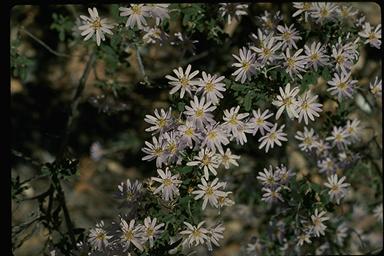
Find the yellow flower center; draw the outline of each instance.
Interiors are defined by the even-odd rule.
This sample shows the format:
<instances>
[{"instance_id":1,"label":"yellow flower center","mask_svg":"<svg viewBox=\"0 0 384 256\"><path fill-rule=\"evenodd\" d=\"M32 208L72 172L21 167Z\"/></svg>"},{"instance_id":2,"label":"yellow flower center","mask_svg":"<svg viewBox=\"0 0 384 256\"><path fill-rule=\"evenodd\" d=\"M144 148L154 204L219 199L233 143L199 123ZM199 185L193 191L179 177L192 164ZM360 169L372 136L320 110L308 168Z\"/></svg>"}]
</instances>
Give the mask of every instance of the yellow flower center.
<instances>
[{"instance_id":1,"label":"yellow flower center","mask_svg":"<svg viewBox=\"0 0 384 256\"><path fill-rule=\"evenodd\" d=\"M236 115L235 115L233 116L232 116L228 122L233 125L237 125L238 123L237 118L236 120Z\"/></svg>"},{"instance_id":2,"label":"yellow flower center","mask_svg":"<svg viewBox=\"0 0 384 256\"><path fill-rule=\"evenodd\" d=\"M250 63L248 62L244 62L242 63L242 67L245 71L249 70L250 66Z\"/></svg>"},{"instance_id":3,"label":"yellow flower center","mask_svg":"<svg viewBox=\"0 0 384 256\"><path fill-rule=\"evenodd\" d=\"M212 187L208 187L205 191L206 195L211 196L212 195L214 191L213 191Z\"/></svg>"},{"instance_id":4,"label":"yellow flower center","mask_svg":"<svg viewBox=\"0 0 384 256\"><path fill-rule=\"evenodd\" d=\"M277 136L276 132L272 132L269 136L270 139L272 140L276 140Z\"/></svg>"},{"instance_id":5,"label":"yellow flower center","mask_svg":"<svg viewBox=\"0 0 384 256\"><path fill-rule=\"evenodd\" d=\"M195 111L195 116L199 118L203 117L204 113L203 109L200 108Z\"/></svg>"},{"instance_id":6,"label":"yellow flower center","mask_svg":"<svg viewBox=\"0 0 384 256\"><path fill-rule=\"evenodd\" d=\"M259 125L263 125L264 124L264 120L261 118L257 118L256 120L256 124Z\"/></svg>"},{"instance_id":7,"label":"yellow flower center","mask_svg":"<svg viewBox=\"0 0 384 256\"><path fill-rule=\"evenodd\" d=\"M185 132L185 136L186 135L190 137L192 137L194 135L194 131L192 127L188 128Z\"/></svg>"},{"instance_id":8,"label":"yellow flower center","mask_svg":"<svg viewBox=\"0 0 384 256\"><path fill-rule=\"evenodd\" d=\"M203 159L202 160L203 165L207 166L208 165L210 164L211 160L211 159L208 155L204 155Z\"/></svg>"},{"instance_id":9,"label":"yellow flower center","mask_svg":"<svg viewBox=\"0 0 384 256\"><path fill-rule=\"evenodd\" d=\"M263 54L266 56L270 56L271 54L271 50L269 48L265 48L264 46L263 50Z\"/></svg>"},{"instance_id":10,"label":"yellow flower center","mask_svg":"<svg viewBox=\"0 0 384 256\"><path fill-rule=\"evenodd\" d=\"M288 58L287 60L287 64L288 68L292 69L295 65L295 60L291 58Z\"/></svg>"},{"instance_id":11,"label":"yellow flower center","mask_svg":"<svg viewBox=\"0 0 384 256\"><path fill-rule=\"evenodd\" d=\"M148 227L146 231L147 235L148 237L149 235L149 237L154 235L154 230L152 229L154 228Z\"/></svg>"},{"instance_id":12,"label":"yellow flower center","mask_svg":"<svg viewBox=\"0 0 384 256\"><path fill-rule=\"evenodd\" d=\"M326 8L322 8L324 9L321 9L320 14L321 17L327 17L329 14L328 10Z\"/></svg>"},{"instance_id":13,"label":"yellow flower center","mask_svg":"<svg viewBox=\"0 0 384 256\"><path fill-rule=\"evenodd\" d=\"M319 55L316 53L315 53L311 55L310 58L312 61L316 61L319 60Z\"/></svg>"},{"instance_id":14,"label":"yellow flower center","mask_svg":"<svg viewBox=\"0 0 384 256\"><path fill-rule=\"evenodd\" d=\"M377 39L376 34L372 32L370 33L369 34L368 38L369 40L373 40Z\"/></svg>"},{"instance_id":15,"label":"yellow flower center","mask_svg":"<svg viewBox=\"0 0 384 256\"><path fill-rule=\"evenodd\" d=\"M345 62L345 59L343 55L338 55L336 58L336 63L341 64Z\"/></svg>"},{"instance_id":16,"label":"yellow flower center","mask_svg":"<svg viewBox=\"0 0 384 256\"><path fill-rule=\"evenodd\" d=\"M303 143L309 145L313 143L311 142L313 142L311 138L307 137L303 140Z\"/></svg>"},{"instance_id":17,"label":"yellow flower center","mask_svg":"<svg viewBox=\"0 0 384 256\"><path fill-rule=\"evenodd\" d=\"M207 137L211 140L215 139L217 137L217 133L214 131L210 131L209 133L208 131Z\"/></svg>"},{"instance_id":18,"label":"yellow flower center","mask_svg":"<svg viewBox=\"0 0 384 256\"><path fill-rule=\"evenodd\" d=\"M97 234L96 239L101 240L105 240L105 233L103 232L101 232Z\"/></svg>"},{"instance_id":19,"label":"yellow flower center","mask_svg":"<svg viewBox=\"0 0 384 256\"><path fill-rule=\"evenodd\" d=\"M129 230L125 232L124 235L125 239L128 241L132 240L133 238L133 234L132 230Z\"/></svg>"},{"instance_id":20,"label":"yellow flower center","mask_svg":"<svg viewBox=\"0 0 384 256\"><path fill-rule=\"evenodd\" d=\"M154 149L154 153L156 156L160 156L163 152L163 149L159 147L160 148L156 148Z\"/></svg>"},{"instance_id":21,"label":"yellow flower center","mask_svg":"<svg viewBox=\"0 0 384 256\"><path fill-rule=\"evenodd\" d=\"M101 27L101 23L100 18L97 18L96 20L91 23L91 27L95 30L99 30Z\"/></svg>"},{"instance_id":22,"label":"yellow flower center","mask_svg":"<svg viewBox=\"0 0 384 256\"><path fill-rule=\"evenodd\" d=\"M215 88L214 84L211 82L210 82L206 83L206 84L205 88L204 88L206 92L212 92Z\"/></svg>"},{"instance_id":23,"label":"yellow flower center","mask_svg":"<svg viewBox=\"0 0 384 256\"><path fill-rule=\"evenodd\" d=\"M139 5L132 5L132 8L131 6L133 14L140 15L141 13L141 9Z\"/></svg>"},{"instance_id":24,"label":"yellow flower center","mask_svg":"<svg viewBox=\"0 0 384 256\"><path fill-rule=\"evenodd\" d=\"M188 79L184 77L180 79L180 83L182 87L187 87L189 84L189 79Z\"/></svg>"},{"instance_id":25,"label":"yellow flower center","mask_svg":"<svg viewBox=\"0 0 384 256\"><path fill-rule=\"evenodd\" d=\"M347 83L343 82L342 82L338 84L337 87L342 90L344 90L348 87Z\"/></svg>"},{"instance_id":26,"label":"yellow flower center","mask_svg":"<svg viewBox=\"0 0 384 256\"><path fill-rule=\"evenodd\" d=\"M161 129L162 128L166 125L166 120L164 118L160 117L158 120L158 125Z\"/></svg>"},{"instance_id":27,"label":"yellow flower center","mask_svg":"<svg viewBox=\"0 0 384 256\"><path fill-rule=\"evenodd\" d=\"M165 180L164 178L163 185L167 187L168 187L172 185L173 183L171 179L170 178L166 178Z\"/></svg>"},{"instance_id":28,"label":"yellow flower center","mask_svg":"<svg viewBox=\"0 0 384 256\"><path fill-rule=\"evenodd\" d=\"M283 33L282 36L285 41L287 41L291 39L291 33L287 31Z\"/></svg>"}]
</instances>

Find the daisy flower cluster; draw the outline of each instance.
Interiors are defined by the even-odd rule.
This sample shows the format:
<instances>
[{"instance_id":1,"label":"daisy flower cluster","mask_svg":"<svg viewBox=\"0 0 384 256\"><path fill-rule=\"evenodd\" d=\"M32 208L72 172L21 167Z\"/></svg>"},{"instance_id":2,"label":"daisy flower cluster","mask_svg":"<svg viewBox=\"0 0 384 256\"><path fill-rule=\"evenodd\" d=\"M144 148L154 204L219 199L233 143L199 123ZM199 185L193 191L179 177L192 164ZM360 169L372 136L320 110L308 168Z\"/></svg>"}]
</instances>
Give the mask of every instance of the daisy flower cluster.
<instances>
[{"instance_id":1,"label":"daisy flower cluster","mask_svg":"<svg viewBox=\"0 0 384 256\"><path fill-rule=\"evenodd\" d=\"M142 148L142 161L153 162L153 174L144 182L126 180L121 183L115 196L127 211L108 227L101 221L90 231L87 241L91 252L113 255L121 253L127 254L150 253L161 244L179 253L201 245L211 251L224 239L225 227L221 210L234 205L236 187L228 169L239 169L240 153L248 144L256 144L260 155L267 157L277 152L276 147L285 148L290 158L291 150L300 151L311 168L309 175L298 175L289 158L286 165L265 161L252 184L260 184L259 199L268 204L268 211L275 213L265 224L270 228L269 240L279 245L282 254L300 254L305 245L328 235L331 226L336 233L332 235L339 246L343 246L350 224L330 219L336 214L333 209L348 201L348 194L353 191L353 181L348 172L362 157L356 150L364 131L362 120L346 114L356 95L368 92L378 100L382 93L382 81L378 75L364 89L355 72L362 46L381 48L381 26L373 26L362 18L354 23L354 17L360 13L349 5L326 2L294 2L290 19L284 19L280 12L274 13L266 11L256 19L257 28L250 36L252 41L237 48L231 63L219 74L196 68L187 62L177 65L164 76L172 103L171 107L154 108L153 113L144 115L148 136ZM169 37L162 25L170 21L169 4L131 4L120 8L120 17L126 18L125 29L140 32L144 44L153 44ZM98 10L88 9L90 17L82 16L81 35L87 40L94 37L98 46L105 40L105 34L112 35L118 26L99 16ZM249 12L247 4L225 3L217 7L219 15L226 20L226 27L237 24ZM269 252L266 239L248 244L246 251L251 255ZM198 41L176 31L173 46L195 45ZM99 160L106 154L98 142L91 149L93 159ZM382 204L378 204L372 213L382 223ZM316 253L329 251L331 244L327 241L317 248ZM246 108L245 99L254 92L259 93ZM341 23L354 29L335 33ZM234 95L234 86L246 89ZM336 105L334 113L329 110L330 101ZM308 28L313 29L318 35L313 37ZM286 161L278 158L277 163Z\"/></svg>"}]
</instances>

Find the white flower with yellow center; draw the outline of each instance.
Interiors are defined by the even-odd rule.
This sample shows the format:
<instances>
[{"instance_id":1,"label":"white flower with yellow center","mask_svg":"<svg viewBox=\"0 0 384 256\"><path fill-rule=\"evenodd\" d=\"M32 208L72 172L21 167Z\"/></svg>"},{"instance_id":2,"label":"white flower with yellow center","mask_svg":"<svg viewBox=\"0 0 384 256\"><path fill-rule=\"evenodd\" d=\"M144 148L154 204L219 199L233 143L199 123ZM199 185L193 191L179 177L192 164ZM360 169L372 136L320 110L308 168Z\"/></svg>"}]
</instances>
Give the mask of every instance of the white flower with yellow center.
<instances>
[{"instance_id":1,"label":"white flower with yellow center","mask_svg":"<svg viewBox=\"0 0 384 256\"><path fill-rule=\"evenodd\" d=\"M267 134L259 139L258 141L261 142L259 149L263 148L265 145L265 152L268 153L269 149L274 147L274 144L277 144L278 146L282 146L281 142L279 141L287 141L286 135L288 135L286 133L282 132L282 131L285 126L286 125L282 125L277 131L277 124L275 124L272 128L268 128L267 130Z\"/></svg>"},{"instance_id":2,"label":"white flower with yellow center","mask_svg":"<svg viewBox=\"0 0 384 256\"><path fill-rule=\"evenodd\" d=\"M248 49L244 47L240 49L239 50L239 56L232 54L232 55L238 62L231 65L239 69L232 73L233 76L235 76L235 81L239 81L243 84L246 80L250 80L252 75L256 73L255 64L255 59L256 57L254 53L253 53Z\"/></svg>"},{"instance_id":3,"label":"white flower with yellow center","mask_svg":"<svg viewBox=\"0 0 384 256\"><path fill-rule=\"evenodd\" d=\"M206 125L215 123L214 118L213 120L213 115L211 112L216 109L216 106L212 106L212 102L207 100L207 102L204 96L203 98L202 96L200 100L195 96L194 95L194 99L190 101L190 106L185 106L185 110L186 109L183 113L187 116L187 120L190 121L195 124L196 127L201 129L202 128Z\"/></svg>"},{"instance_id":4,"label":"white flower with yellow center","mask_svg":"<svg viewBox=\"0 0 384 256\"><path fill-rule=\"evenodd\" d=\"M157 131L162 132L171 124L172 118L171 112L171 108L170 107L167 113L164 109L160 109L160 115L157 108L154 111L155 116L147 115L145 115L145 117L144 121L148 123L154 125L144 130L150 132Z\"/></svg>"},{"instance_id":5,"label":"white flower with yellow center","mask_svg":"<svg viewBox=\"0 0 384 256\"><path fill-rule=\"evenodd\" d=\"M309 48L307 45L304 45L305 52L307 60L307 66L309 67L313 67L315 71L317 71L319 66L324 66L328 64L329 59L327 55L325 53L325 47L320 43L322 42L313 42Z\"/></svg>"},{"instance_id":6,"label":"white flower with yellow center","mask_svg":"<svg viewBox=\"0 0 384 256\"><path fill-rule=\"evenodd\" d=\"M310 14L312 18L316 19L316 22L321 24L325 22L326 21L330 21L335 20L337 13L336 14L337 7L335 3L323 2L313 2L312 5Z\"/></svg>"},{"instance_id":7,"label":"white flower with yellow center","mask_svg":"<svg viewBox=\"0 0 384 256\"><path fill-rule=\"evenodd\" d=\"M267 108L263 113L261 113L261 109L256 110L252 110L253 116L249 121L248 124L249 128L252 130L252 134L255 135L259 130L262 136L263 135L264 135L266 129L271 127L274 125L270 122L266 120L274 114L270 112Z\"/></svg>"},{"instance_id":8,"label":"white flower with yellow center","mask_svg":"<svg viewBox=\"0 0 384 256\"><path fill-rule=\"evenodd\" d=\"M149 142L145 141L146 148L145 146L142 150L145 154L148 154L141 159L145 161L150 161L156 159L156 167L160 168L165 160L165 146L162 138L160 135L159 139L153 136L152 139L152 144Z\"/></svg>"},{"instance_id":9,"label":"white flower with yellow center","mask_svg":"<svg viewBox=\"0 0 384 256\"><path fill-rule=\"evenodd\" d=\"M141 236L143 244L144 243L147 241L149 241L150 246L148 247L152 248L154 245L154 239L156 239L163 231L159 229L161 228L166 224L162 223L161 223L157 225L156 226L157 218L153 218L152 221L150 217L146 217L144 220L144 225L141 226L142 231Z\"/></svg>"},{"instance_id":10,"label":"white flower with yellow center","mask_svg":"<svg viewBox=\"0 0 384 256\"><path fill-rule=\"evenodd\" d=\"M346 125L345 130L350 138L354 141L358 141L360 139L361 131L361 127L359 126L360 122L359 120L355 119L351 120L348 120Z\"/></svg>"},{"instance_id":11,"label":"white flower with yellow center","mask_svg":"<svg viewBox=\"0 0 384 256\"><path fill-rule=\"evenodd\" d=\"M266 202L270 204L277 202L279 199L282 203L284 201L280 193L279 193L282 188L282 187L273 188L269 188L263 187L262 190L264 193L261 200Z\"/></svg>"},{"instance_id":12,"label":"white flower with yellow center","mask_svg":"<svg viewBox=\"0 0 384 256\"><path fill-rule=\"evenodd\" d=\"M343 97L347 97L352 98L352 96L354 89L354 85L359 81L355 80L351 80L350 75L351 77L351 74L342 72L339 76L339 74L335 73L333 78L332 79L332 80L327 82L327 83L332 86L326 90L330 91L331 95L337 95L339 102Z\"/></svg>"},{"instance_id":13,"label":"white flower with yellow center","mask_svg":"<svg viewBox=\"0 0 384 256\"><path fill-rule=\"evenodd\" d=\"M284 60L283 65L286 69L286 71L290 76L292 79L294 74L295 75L302 79L302 74L301 76L300 72L304 72L307 64L307 60L306 56L302 55L300 55L303 51L303 49L300 49L295 52L291 57L290 48L287 48L285 54L284 52L281 58Z\"/></svg>"},{"instance_id":14,"label":"white flower with yellow center","mask_svg":"<svg viewBox=\"0 0 384 256\"><path fill-rule=\"evenodd\" d=\"M230 149L228 148L227 148L225 153L219 155L219 160L220 164L224 166L225 169L229 169L231 164L235 166L239 166L236 160L240 159L240 156L234 155L232 154Z\"/></svg>"},{"instance_id":15,"label":"white flower with yellow center","mask_svg":"<svg viewBox=\"0 0 384 256\"><path fill-rule=\"evenodd\" d=\"M193 123L189 121L186 121L185 124L179 125L177 129L180 133L181 138L180 139L180 144L184 144L189 147L192 148L193 146L193 142L194 140L195 144L199 143L203 138L200 132L198 131Z\"/></svg>"},{"instance_id":16,"label":"white flower with yellow center","mask_svg":"<svg viewBox=\"0 0 384 256\"><path fill-rule=\"evenodd\" d=\"M202 148L199 152L197 156L194 156L193 161L188 162L187 165L190 166L197 166L204 171L204 176L208 181L209 177L209 172L216 176L217 174L216 170L219 166L220 162L219 161L219 156L214 152L213 152L208 148Z\"/></svg>"},{"instance_id":17,"label":"white flower with yellow center","mask_svg":"<svg viewBox=\"0 0 384 256\"><path fill-rule=\"evenodd\" d=\"M194 71L191 74L191 65L189 64L184 72L182 68L180 66L178 69L174 69L173 72L175 73L176 77L175 77L168 75L164 76L169 80L169 84L173 86L169 93L172 95L173 94L180 90L180 98L183 98L186 91L191 97L192 95L192 91L196 90L195 89L195 85L199 85L199 81L197 79L193 79L199 72L198 70Z\"/></svg>"},{"instance_id":18,"label":"white flower with yellow center","mask_svg":"<svg viewBox=\"0 0 384 256\"><path fill-rule=\"evenodd\" d=\"M373 83L370 83L370 89L371 93L375 96L381 96L382 94L382 79L378 80L378 78L376 75L375 80Z\"/></svg>"},{"instance_id":19,"label":"white flower with yellow center","mask_svg":"<svg viewBox=\"0 0 384 256\"><path fill-rule=\"evenodd\" d=\"M328 187L330 189L328 193L329 194L332 201L336 201L337 204L339 204L341 199L346 195L347 191L347 187L351 185L347 183L343 183L346 177L344 176L339 180L338 181L338 177L335 173L334 175L331 175L327 178L328 182L324 183L324 186Z\"/></svg>"},{"instance_id":20,"label":"white flower with yellow center","mask_svg":"<svg viewBox=\"0 0 384 256\"><path fill-rule=\"evenodd\" d=\"M207 182L203 176L201 179L201 184L196 185L201 189L199 190L192 191L192 194L196 194L195 198L193 199L197 200L203 198L204 200L202 206L202 211L206 208L208 201L211 206L213 206L217 208L219 207L219 203L218 201L219 197L226 197L226 192L219 190L220 188L225 186L227 184L224 182L219 182L218 178L215 178L211 183L207 183Z\"/></svg>"},{"instance_id":21,"label":"white flower with yellow center","mask_svg":"<svg viewBox=\"0 0 384 256\"><path fill-rule=\"evenodd\" d=\"M268 64L272 62L276 59L276 51L280 49L282 43L277 41L277 39L272 33L264 38L264 36L261 31L262 30L258 30L258 38L260 42L260 47L253 46L249 48L258 54L258 58L257 59L263 64Z\"/></svg>"},{"instance_id":22,"label":"white flower with yellow center","mask_svg":"<svg viewBox=\"0 0 384 256\"><path fill-rule=\"evenodd\" d=\"M247 141L245 134L247 132L251 132L246 128L248 128L248 124L247 127L243 120L250 114L248 113L238 113L240 108L240 106L235 107L237 108L233 107L229 110L224 110L224 115L223 120L225 121L223 125L231 134L232 138L236 138L236 141L242 145Z\"/></svg>"},{"instance_id":23,"label":"white flower with yellow center","mask_svg":"<svg viewBox=\"0 0 384 256\"><path fill-rule=\"evenodd\" d=\"M208 231L206 228L202 227L205 222L206 221L201 221L197 226L193 226L189 223L188 222L184 222L185 226L186 224L187 229L180 232L179 234L183 235L187 235L189 237L184 238L182 245L187 245L190 247L194 242L194 246L195 246L206 243L204 242L209 239L207 235Z\"/></svg>"},{"instance_id":24,"label":"white flower with yellow center","mask_svg":"<svg viewBox=\"0 0 384 256\"><path fill-rule=\"evenodd\" d=\"M217 149L220 153L224 153L223 147L221 146L226 145L229 143L228 136L230 136L224 126L216 122L216 124L212 126L212 125L206 127L204 130L205 137L202 143L201 147L206 147L215 152L216 152Z\"/></svg>"},{"instance_id":25,"label":"white flower with yellow center","mask_svg":"<svg viewBox=\"0 0 384 256\"><path fill-rule=\"evenodd\" d=\"M164 171L160 169L157 169L157 173L159 174L160 178L156 177L152 177L151 179L160 183L161 185L154 191L154 195L160 192L162 193L162 199L166 201L169 201L174 199L174 197L179 195L179 190L178 188L182 182L179 178L179 174L173 175L172 175L168 168L167 166L164 173Z\"/></svg>"},{"instance_id":26,"label":"white flower with yellow center","mask_svg":"<svg viewBox=\"0 0 384 256\"><path fill-rule=\"evenodd\" d=\"M299 35L298 31L294 28L294 24L291 24L289 28L286 24L284 26L280 25L277 26L277 30L281 33L277 35L276 39L280 40L282 43L282 50L284 50L287 48L291 49L293 47L294 49L298 49L297 48L296 42L301 39L303 38L297 35Z\"/></svg>"},{"instance_id":27,"label":"white flower with yellow center","mask_svg":"<svg viewBox=\"0 0 384 256\"><path fill-rule=\"evenodd\" d=\"M135 221L134 219L130 220L129 225L128 224L125 220L121 218L120 225L120 226L122 233L120 237L120 242L123 247L125 251L129 248L131 242L136 248L137 248L141 251L143 251L144 250L141 239L141 233L142 231L140 225L135 226Z\"/></svg>"},{"instance_id":28,"label":"white flower with yellow center","mask_svg":"<svg viewBox=\"0 0 384 256\"><path fill-rule=\"evenodd\" d=\"M343 127L338 127L334 126L333 129L331 136L327 137L326 140L328 141L332 141L332 145L334 146L335 145L339 148L343 148L350 144L350 142L348 139L349 135Z\"/></svg>"},{"instance_id":29,"label":"white flower with yellow center","mask_svg":"<svg viewBox=\"0 0 384 256\"><path fill-rule=\"evenodd\" d=\"M124 17L128 16L127 22L126 23L126 27L128 27L132 28L136 26L140 29L143 29L147 24L145 17L149 17L150 15L149 8L143 4L131 4L130 8L124 7L119 7L120 12L121 10L120 16Z\"/></svg>"},{"instance_id":30,"label":"white flower with yellow center","mask_svg":"<svg viewBox=\"0 0 384 256\"><path fill-rule=\"evenodd\" d=\"M370 23L366 22L364 26L363 27L364 30L358 33L359 36L363 38L366 38L365 44L369 44L368 43L372 46L377 48L380 49L381 43L381 24L379 24L372 30Z\"/></svg>"},{"instance_id":31,"label":"white flower with yellow center","mask_svg":"<svg viewBox=\"0 0 384 256\"><path fill-rule=\"evenodd\" d=\"M283 88L279 86L280 95L277 95L277 100L273 100L271 103L279 108L276 114L276 120L279 119L285 109L290 119L297 118L299 117L297 110L297 101L296 96L299 92L299 87L294 87L291 91L290 83L288 83L285 87L284 91Z\"/></svg>"},{"instance_id":32,"label":"white flower with yellow center","mask_svg":"<svg viewBox=\"0 0 384 256\"><path fill-rule=\"evenodd\" d=\"M223 238L223 233L225 230L224 226L222 224L218 224L216 227L212 227L207 229L207 238L208 236L207 242L208 250L211 251L212 251L212 243L218 247L220 246L219 241L219 240Z\"/></svg>"},{"instance_id":33,"label":"white flower with yellow center","mask_svg":"<svg viewBox=\"0 0 384 256\"><path fill-rule=\"evenodd\" d=\"M321 235L324 235L324 231L326 228L326 227L322 222L329 220L329 217L323 216L327 213L324 211L318 213L318 209L316 207L314 215L311 215L312 224L311 228L315 235L318 237Z\"/></svg>"},{"instance_id":34,"label":"white flower with yellow center","mask_svg":"<svg viewBox=\"0 0 384 256\"><path fill-rule=\"evenodd\" d=\"M108 240L112 238L112 236L109 236L104 228L104 222L102 221L98 223L97 223L95 228L90 229L90 233L89 236L88 241L95 250L101 251L105 250L108 245L110 244Z\"/></svg>"},{"instance_id":35,"label":"white flower with yellow center","mask_svg":"<svg viewBox=\"0 0 384 256\"><path fill-rule=\"evenodd\" d=\"M300 131L297 131L295 138L301 141L300 145L299 143L300 150L304 151L308 151L315 147L315 144L317 137L315 134L313 129L308 130L307 127L304 127L304 133Z\"/></svg>"},{"instance_id":36,"label":"white flower with yellow center","mask_svg":"<svg viewBox=\"0 0 384 256\"><path fill-rule=\"evenodd\" d=\"M94 7L93 9L89 8L88 7L88 11L90 15L90 17L84 16L85 15L80 15L80 17L83 21L84 25L79 26L79 30L81 30L81 36L85 36L84 41L88 40L95 34L97 45L100 46L101 40L105 40L104 32L108 34L113 35L112 31L110 30L115 26L111 24L110 25L107 19L102 19L99 17L97 9Z\"/></svg>"},{"instance_id":37,"label":"white flower with yellow center","mask_svg":"<svg viewBox=\"0 0 384 256\"><path fill-rule=\"evenodd\" d=\"M206 97L207 101L211 101L213 105L217 105L219 103L219 99L221 99L224 97L222 93L220 93L226 91L225 84L221 82L226 78L223 76L217 77L217 75L213 75L213 76L203 71L202 74L202 79L200 78L197 91L202 91L203 95Z\"/></svg>"},{"instance_id":38,"label":"white flower with yellow center","mask_svg":"<svg viewBox=\"0 0 384 256\"><path fill-rule=\"evenodd\" d=\"M308 124L308 118L312 121L314 121L314 116L319 118L319 112L322 112L322 104L318 103L315 102L318 97L317 95L316 95L312 97L309 91L308 91L302 96L304 97L298 96L297 105L297 110L299 115L298 120L299 124L303 118L306 125Z\"/></svg>"},{"instance_id":39,"label":"white flower with yellow center","mask_svg":"<svg viewBox=\"0 0 384 256\"><path fill-rule=\"evenodd\" d=\"M294 13L293 13L292 17L295 17L301 14L302 13L304 13L305 17L305 21L307 22L309 13L312 7L312 3L310 2L293 2L293 7L297 9L299 9Z\"/></svg>"},{"instance_id":40,"label":"white flower with yellow center","mask_svg":"<svg viewBox=\"0 0 384 256\"><path fill-rule=\"evenodd\" d=\"M311 238L310 234L307 232L303 232L305 233L301 233L297 238L298 240L297 245L299 246L303 246L304 242L307 243L311 243L310 237Z\"/></svg>"}]
</instances>

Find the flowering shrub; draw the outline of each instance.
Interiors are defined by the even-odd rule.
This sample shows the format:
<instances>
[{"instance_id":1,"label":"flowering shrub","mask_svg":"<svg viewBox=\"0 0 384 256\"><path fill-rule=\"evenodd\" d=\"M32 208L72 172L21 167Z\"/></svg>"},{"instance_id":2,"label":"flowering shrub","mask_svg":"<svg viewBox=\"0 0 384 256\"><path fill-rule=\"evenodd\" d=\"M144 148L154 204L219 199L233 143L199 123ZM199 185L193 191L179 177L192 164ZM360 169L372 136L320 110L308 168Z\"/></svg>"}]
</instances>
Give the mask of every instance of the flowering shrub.
<instances>
[{"instance_id":1,"label":"flowering shrub","mask_svg":"<svg viewBox=\"0 0 384 256\"><path fill-rule=\"evenodd\" d=\"M378 54L381 46L381 25L373 26L361 10L347 3L302 2L285 4L281 9L276 5L255 14L255 10L267 6L255 4L143 4L111 5L106 8L81 8L76 21L54 13L51 29L59 33L60 40L73 49L83 47L88 54L87 62L70 104L66 129L53 160L37 164L42 176L50 181L49 190L27 200L37 199L39 208L35 222L42 221L48 231L49 255L193 255L220 255L220 248L230 243L230 236L243 247L236 255L279 255L372 253L382 250L382 199L381 130L369 126L372 118L382 121L381 110L382 81L380 72L363 73L360 63L367 50ZM90 156L101 168L104 160L120 151L130 152L126 159L139 158L136 168L144 171L140 178L126 178L115 185L104 182L115 189L114 197L116 205L114 217L99 215L89 230L75 228L67 208L61 181L75 174L78 168L78 156L69 150L70 138L81 105L80 100L92 67L95 87L104 94L89 98L89 103L99 109L98 116L115 115L123 119L128 112L135 116L128 122L139 122L138 126L118 139L119 144L94 142L90 148ZM12 76L25 81L34 62L19 52L20 38L12 42ZM355 208L363 204L378 224L376 229L358 230L355 223L359 217ZM166 56L164 63L169 69L157 72L156 60L149 60L153 50L159 54L176 51L182 59L172 66L174 56ZM21 203L31 180L20 182L20 176L12 178L12 199ZM52 49L26 29L21 28L19 36L23 33L59 57L70 57ZM141 102L143 93L151 94L148 99L155 101L162 96L163 103L144 108ZM14 250L24 242L18 238L22 225L15 225L13 245ZM231 220L238 218L246 224L236 231L230 228ZM138 74L133 80L130 74L121 75L134 65ZM14 150L14 157L31 163L30 158ZM133 88L120 81L120 75L136 83ZM102 62L104 66L102 78L97 75L97 66ZM361 185L368 185L370 196L365 198ZM378 242L367 235L380 233ZM242 239L236 238L235 232L243 233ZM119 102L124 96L131 101ZM58 206L51 214L52 204ZM207 57L206 63L198 60Z\"/></svg>"}]
</instances>

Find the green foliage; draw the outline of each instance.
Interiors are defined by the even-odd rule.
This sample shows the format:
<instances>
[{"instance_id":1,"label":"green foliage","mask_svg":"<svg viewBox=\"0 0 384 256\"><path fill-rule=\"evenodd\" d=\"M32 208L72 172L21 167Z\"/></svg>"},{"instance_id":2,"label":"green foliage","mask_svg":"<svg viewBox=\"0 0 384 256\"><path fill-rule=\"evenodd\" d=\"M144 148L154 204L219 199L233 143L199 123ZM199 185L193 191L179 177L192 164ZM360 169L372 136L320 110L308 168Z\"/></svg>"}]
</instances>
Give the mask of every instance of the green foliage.
<instances>
[{"instance_id":1,"label":"green foliage","mask_svg":"<svg viewBox=\"0 0 384 256\"><path fill-rule=\"evenodd\" d=\"M63 42L64 41L65 41L68 36L72 31L73 28L75 24L74 25L73 19L68 16L64 16L61 14L59 14L53 13L52 16L53 21L50 27L50 29L57 31L59 34L59 40Z\"/></svg>"},{"instance_id":2,"label":"green foliage","mask_svg":"<svg viewBox=\"0 0 384 256\"><path fill-rule=\"evenodd\" d=\"M23 82L24 81L28 78L28 74L32 67L34 63L34 61L26 56L20 53L18 49L21 43L19 39L18 39L11 41L11 64L12 76L16 78L20 78Z\"/></svg>"}]
</instances>

